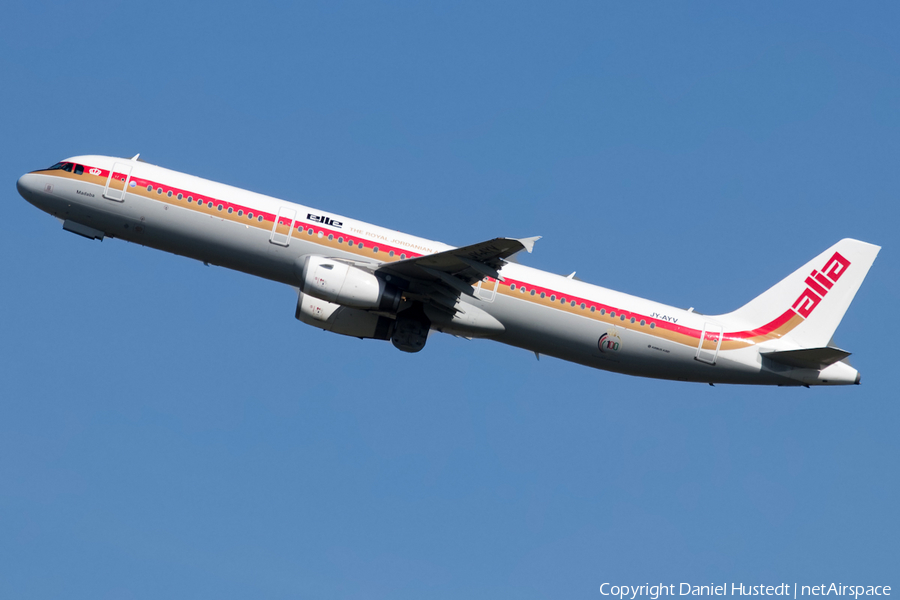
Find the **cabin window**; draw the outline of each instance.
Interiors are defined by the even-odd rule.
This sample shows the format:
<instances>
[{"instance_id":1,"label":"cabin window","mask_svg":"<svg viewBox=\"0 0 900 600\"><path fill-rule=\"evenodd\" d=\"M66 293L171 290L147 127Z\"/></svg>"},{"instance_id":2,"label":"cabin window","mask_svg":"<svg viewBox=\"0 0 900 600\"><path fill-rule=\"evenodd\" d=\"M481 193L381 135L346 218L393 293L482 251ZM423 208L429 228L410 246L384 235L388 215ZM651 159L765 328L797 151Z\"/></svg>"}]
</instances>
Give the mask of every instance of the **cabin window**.
<instances>
[{"instance_id":1,"label":"cabin window","mask_svg":"<svg viewBox=\"0 0 900 600\"><path fill-rule=\"evenodd\" d=\"M556 298L555 294L551 294L550 299L550 300L555 302Z\"/></svg>"},{"instance_id":2,"label":"cabin window","mask_svg":"<svg viewBox=\"0 0 900 600\"><path fill-rule=\"evenodd\" d=\"M623 321L626 319L626 316L623 314L620 315L620 320Z\"/></svg>"},{"instance_id":3,"label":"cabin window","mask_svg":"<svg viewBox=\"0 0 900 600\"><path fill-rule=\"evenodd\" d=\"M343 244L344 239L343 238L342 236L339 236L338 239L339 244Z\"/></svg>"},{"instance_id":4,"label":"cabin window","mask_svg":"<svg viewBox=\"0 0 900 600\"><path fill-rule=\"evenodd\" d=\"M536 293L536 292L533 288L530 292L530 295L534 296Z\"/></svg>"},{"instance_id":5,"label":"cabin window","mask_svg":"<svg viewBox=\"0 0 900 600\"><path fill-rule=\"evenodd\" d=\"M394 251L392 250L390 251L389 252L389 256L392 257L395 255Z\"/></svg>"},{"instance_id":6,"label":"cabin window","mask_svg":"<svg viewBox=\"0 0 900 600\"><path fill-rule=\"evenodd\" d=\"M655 328L655 323L650 322L652 323L650 323L650 328L653 329Z\"/></svg>"},{"instance_id":7,"label":"cabin window","mask_svg":"<svg viewBox=\"0 0 900 600\"><path fill-rule=\"evenodd\" d=\"M314 233L313 229L311 227L307 230L308 234L308 235L312 236Z\"/></svg>"},{"instance_id":8,"label":"cabin window","mask_svg":"<svg viewBox=\"0 0 900 600\"><path fill-rule=\"evenodd\" d=\"M576 302L574 300L570 302L570 304L572 307L576 306Z\"/></svg>"},{"instance_id":9,"label":"cabin window","mask_svg":"<svg viewBox=\"0 0 900 600\"><path fill-rule=\"evenodd\" d=\"M151 191L151 192L153 191L153 187L152 185L148 185L147 187L147 191Z\"/></svg>"},{"instance_id":10,"label":"cabin window","mask_svg":"<svg viewBox=\"0 0 900 600\"><path fill-rule=\"evenodd\" d=\"M227 211L230 214L234 213L233 212L233 208L231 207L229 207Z\"/></svg>"},{"instance_id":11,"label":"cabin window","mask_svg":"<svg viewBox=\"0 0 900 600\"><path fill-rule=\"evenodd\" d=\"M318 234L318 238L320 238L320 239L324 237L324 235L322 231L319 231Z\"/></svg>"},{"instance_id":12,"label":"cabin window","mask_svg":"<svg viewBox=\"0 0 900 600\"><path fill-rule=\"evenodd\" d=\"M259 215L257 218L259 222L262 222L264 218L262 215Z\"/></svg>"},{"instance_id":13,"label":"cabin window","mask_svg":"<svg viewBox=\"0 0 900 600\"><path fill-rule=\"evenodd\" d=\"M581 302L580 307L583 311L586 307L587 306L583 303L582 304Z\"/></svg>"},{"instance_id":14,"label":"cabin window","mask_svg":"<svg viewBox=\"0 0 900 600\"><path fill-rule=\"evenodd\" d=\"M546 297L546 293L545 292L541 292L540 296L542 299Z\"/></svg>"},{"instance_id":15,"label":"cabin window","mask_svg":"<svg viewBox=\"0 0 900 600\"><path fill-rule=\"evenodd\" d=\"M590 309L591 312L595 312L595 306L591 306Z\"/></svg>"},{"instance_id":16,"label":"cabin window","mask_svg":"<svg viewBox=\"0 0 900 600\"><path fill-rule=\"evenodd\" d=\"M222 211L224 207L222 204L220 204L217 206L217 210L219 211Z\"/></svg>"},{"instance_id":17,"label":"cabin window","mask_svg":"<svg viewBox=\"0 0 900 600\"><path fill-rule=\"evenodd\" d=\"M610 311L610 314L611 318L615 318L616 316L616 315L615 311Z\"/></svg>"},{"instance_id":18,"label":"cabin window","mask_svg":"<svg viewBox=\"0 0 900 600\"><path fill-rule=\"evenodd\" d=\"M171 190L167 192L167 196L170 197L174 196L173 195L173 193Z\"/></svg>"},{"instance_id":19,"label":"cabin window","mask_svg":"<svg viewBox=\"0 0 900 600\"><path fill-rule=\"evenodd\" d=\"M238 213L237 213L239 217L244 215L242 210L238 210Z\"/></svg>"},{"instance_id":20,"label":"cabin window","mask_svg":"<svg viewBox=\"0 0 900 600\"><path fill-rule=\"evenodd\" d=\"M207 207L211 208L213 207L213 203L212 201L208 201L207 203Z\"/></svg>"},{"instance_id":21,"label":"cabin window","mask_svg":"<svg viewBox=\"0 0 900 600\"><path fill-rule=\"evenodd\" d=\"M161 187L157 187L157 189L156 190L159 195L161 195L163 190L162 189Z\"/></svg>"},{"instance_id":22,"label":"cabin window","mask_svg":"<svg viewBox=\"0 0 900 600\"><path fill-rule=\"evenodd\" d=\"M334 235L333 234L329 234L328 238L329 240L333 240L334 239Z\"/></svg>"},{"instance_id":23,"label":"cabin window","mask_svg":"<svg viewBox=\"0 0 900 600\"><path fill-rule=\"evenodd\" d=\"M600 313L602 317L603 316L606 314L606 310L605 309L601 309Z\"/></svg>"},{"instance_id":24,"label":"cabin window","mask_svg":"<svg viewBox=\"0 0 900 600\"><path fill-rule=\"evenodd\" d=\"M377 253L379 252L379 248L376 246L374 246L373 249L373 253Z\"/></svg>"},{"instance_id":25,"label":"cabin window","mask_svg":"<svg viewBox=\"0 0 900 600\"><path fill-rule=\"evenodd\" d=\"M183 194L179 193L177 196L178 201L183 199Z\"/></svg>"},{"instance_id":26,"label":"cabin window","mask_svg":"<svg viewBox=\"0 0 900 600\"><path fill-rule=\"evenodd\" d=\"M646 325L646 321L642 319L640 322L641 327Z\"/></svg>"},{"instance_id":27,"label":"cabin window","mask_svg":"<svg viewBox=\"0 0 900 600\"><path fill-rule=\"evenodd\" d=\"M565 304L566 302L566 298L564 297L562 297L560 301L561 301L561 304Z\"/></svg>"},{"instance_id":28,"label":"cabin window","mask_svg":"<svg viewBox=\"0 0 900 600\"><path fill-rule=\"evenodd\" d=\"M253 219L253 214L252 212L248 212L248 219Z\"/></svg>"},{"instance_id":29,"label":"cabin window","mask_svg":"<svg viewBox=\"0 0 900 600\"><path fill-rule=\"evenodd\" d=\"M636 320L635 317L631 317L630 321L632 324L635 323Z\"/></svg>"},{"instance_id":30,"label":"cabin window","mask_svg":"<svg viewBox=\"0 0 900 600\"><path fill-rule=\"evenodd\" d=\"M511 283L510 288L513 292L516 288L516 285L515 284L512 284Z\"/></svg>"},{"instance_id":31,"label":"cabin window","mask_svg":"<svg viewBox=\"0 0 900 600\"><path fill-rule=\"evenodd\" d=\"M521 287L520 290L521 293L525 293L527 291L525 287Z\"/></svg>"},{"instance_id":32,"label":"cabin window","mask_svg":"<svg viewBox=\"0 0 900 600\"><path fill-rule=\"evenodd\" d=\"M402 259L406 259L406 255L405 253L401 253L400 258Z\"/></svg>"},{"instance_id":33,"label":"cabin window","mask_svg":"<svg viewBox=\"0 0 900 600\"><path fill-rule=\"evenodd\" d=\"M82 175L84 171L84 166L79 164L76 164L74 168L74 173L77 175Z\"/></svg>"},{"instance_id":34,"label":"cabin window","mask_svg":"<svg viewBox=\"0 0 900 600\"><path fill-rule=\"evenodd\" d=\"M360 242L357 244L358 248L362 249L364 246L365 245L361 242Z\"/></svg>"}]
</instances>

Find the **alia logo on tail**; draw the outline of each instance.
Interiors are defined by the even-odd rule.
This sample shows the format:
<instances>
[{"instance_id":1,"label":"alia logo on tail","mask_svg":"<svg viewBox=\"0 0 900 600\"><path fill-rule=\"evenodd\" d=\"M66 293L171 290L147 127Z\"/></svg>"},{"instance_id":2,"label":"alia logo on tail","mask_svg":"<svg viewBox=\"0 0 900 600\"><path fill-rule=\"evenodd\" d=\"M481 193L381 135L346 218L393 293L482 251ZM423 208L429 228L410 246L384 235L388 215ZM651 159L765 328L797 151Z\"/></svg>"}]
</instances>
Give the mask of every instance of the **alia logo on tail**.
<instances>
[{"instance_id":1,"label":"alia logo on tail","mask_svg":"<svg viewBox=\"0 0 900 600\"><path fill-rule=\"evenodd\" d=\"M792 306L795 312L804 318L808 318L812 311L825 296L850 265L850 261L836 251L820 271L815 270L804 280L808 287L804 290Z\"/></svg>"}]
</instances>

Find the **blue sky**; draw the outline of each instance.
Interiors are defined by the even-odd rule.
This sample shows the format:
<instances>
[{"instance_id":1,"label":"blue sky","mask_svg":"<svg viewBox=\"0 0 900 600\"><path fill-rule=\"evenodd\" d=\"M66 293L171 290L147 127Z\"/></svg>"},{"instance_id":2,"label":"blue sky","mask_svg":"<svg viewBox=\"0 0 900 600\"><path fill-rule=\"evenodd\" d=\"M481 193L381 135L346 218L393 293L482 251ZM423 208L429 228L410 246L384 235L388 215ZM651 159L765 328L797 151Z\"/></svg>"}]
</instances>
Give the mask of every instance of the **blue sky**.
<instances>
[{"instance_id":1,"label":"blue sky","mask_svg":"<svg viewBox=\"0 0 900 600\"><path fill-rule=\"evenodd\" d=\"M896 385L900 123L900 11L895 4L725 3L222 3L30 2L11 0L0 25L1 178L5 184L0 341L0 596L14 598L598 598L600 583L827 582L898 585L898 397ZM115 240L93 243L68 233L14 192L18 175L76 154L138 154L150 162L460 246L497 236L543 236L526 264L675 305L714 314L736 309L844 236L884 246L834 339L862 374L862 386L839 389L761 389L642 380L588 369L488 342L437 336L417 355L316 330L295 321L291 288Z\"/></svg>"}]
</instances>

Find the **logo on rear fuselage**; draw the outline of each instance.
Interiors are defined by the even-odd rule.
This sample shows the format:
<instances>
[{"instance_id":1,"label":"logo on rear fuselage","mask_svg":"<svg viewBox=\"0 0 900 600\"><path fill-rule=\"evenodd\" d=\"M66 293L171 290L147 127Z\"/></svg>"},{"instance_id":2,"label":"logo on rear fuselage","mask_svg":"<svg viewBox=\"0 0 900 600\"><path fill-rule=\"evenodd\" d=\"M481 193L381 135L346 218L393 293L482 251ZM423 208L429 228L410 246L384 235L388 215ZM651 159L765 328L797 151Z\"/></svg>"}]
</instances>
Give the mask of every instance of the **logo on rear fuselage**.
<instances>
[{"instance_id":1,"label":"logo on rear fuselage","mask_svg":"<svg viewBox=\"0 0 900 600\"><path fill-rule=\"evenodd\" d=\"M335 227L340 229L342 226L342 222L334 220L326 216L321 216L312 214L308 214L307 219L314 222Z\"/></svg>"},{"instance_id":2,"label":"logo on rear fuselage","mask_svg":"<svg viewBox=\"0 0 900 600\"><path fill-rule=\"evenodd\" d=\"M604 333L599 339L598 344L599 350L604 353L614 353L619 352L621 345L621 340L616 334Z\"/></svg>"},{"instance_id":3,"label":"logo on rear fuselage","mask_svg":"<svg viewBox=\"0 0 900 600\"><path fill-rule=\"evenodd\" d=\"M808 318L812 311L825 296L850 265L850 261L836 251L820 271L815 270L804 280L808 287L803 291L792 306L793 310L803 318Z\"/></svg>"}]
</instances>

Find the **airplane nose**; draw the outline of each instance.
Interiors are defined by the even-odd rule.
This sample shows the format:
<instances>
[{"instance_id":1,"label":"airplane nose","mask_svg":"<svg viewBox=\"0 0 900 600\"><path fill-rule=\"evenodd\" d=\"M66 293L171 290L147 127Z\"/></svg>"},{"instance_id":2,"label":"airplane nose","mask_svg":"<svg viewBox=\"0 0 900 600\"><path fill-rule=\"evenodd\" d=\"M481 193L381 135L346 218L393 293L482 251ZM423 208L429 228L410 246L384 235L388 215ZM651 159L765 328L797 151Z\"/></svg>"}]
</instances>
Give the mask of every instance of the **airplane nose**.
<instances>
[{"instance_id":1,"label":"airplane nose","mask_svg":"<svg viewBox=\"0 0 900 600\"><path fill-rule=\"evenodd\" d=\"M18 193L26 200L31 201L34 193L36 193L38 185L38 177L31 173L27 173L19 178L16 185Z\"/></svg>"}]
</instances>

